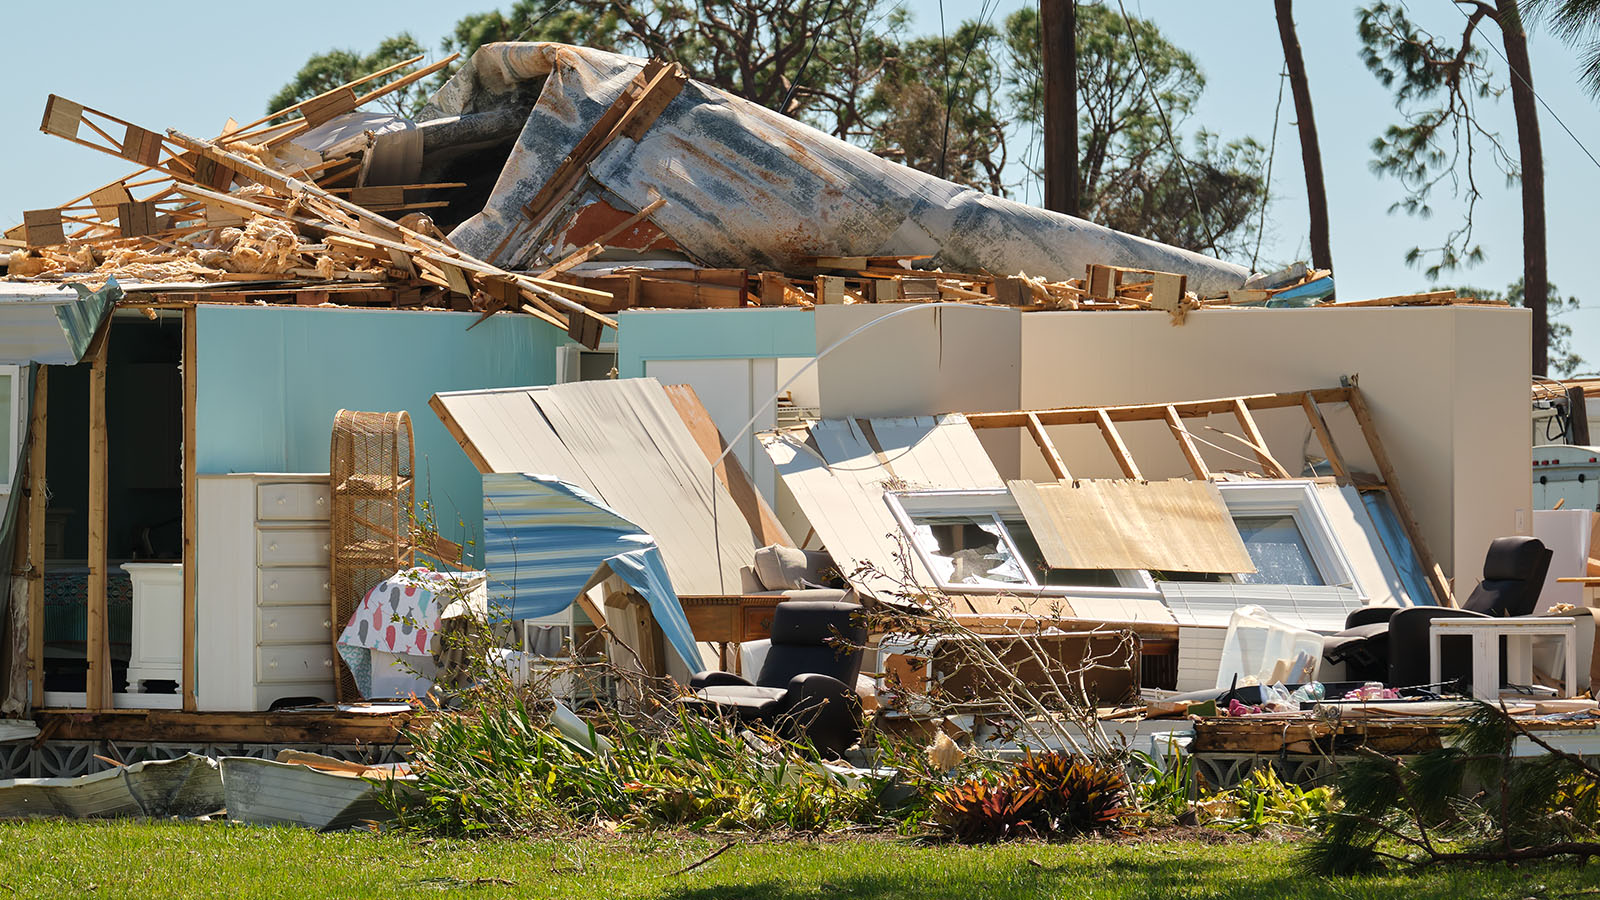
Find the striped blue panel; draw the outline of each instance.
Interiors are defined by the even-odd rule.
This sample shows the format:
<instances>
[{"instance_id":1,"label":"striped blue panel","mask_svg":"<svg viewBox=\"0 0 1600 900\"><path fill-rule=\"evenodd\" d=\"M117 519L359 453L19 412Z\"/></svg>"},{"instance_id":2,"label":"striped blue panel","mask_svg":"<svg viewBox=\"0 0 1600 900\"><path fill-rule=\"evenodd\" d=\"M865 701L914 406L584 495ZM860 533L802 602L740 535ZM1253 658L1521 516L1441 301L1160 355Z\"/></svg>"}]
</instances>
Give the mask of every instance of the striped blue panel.
<instances>
[{"instance_id":1,"label":"striped blue panel","mask_svg":"<svg viewBox=\"0 0 1600 900\"><path fill-rule=\"evenodd\" d=\"M484 544L490 606L500 615L515 619L536 618L565 610L602 562L612 557L653 545L650 535L579 488L549 476L522 474L483 474Z\"/></svg>"}]
</instances>

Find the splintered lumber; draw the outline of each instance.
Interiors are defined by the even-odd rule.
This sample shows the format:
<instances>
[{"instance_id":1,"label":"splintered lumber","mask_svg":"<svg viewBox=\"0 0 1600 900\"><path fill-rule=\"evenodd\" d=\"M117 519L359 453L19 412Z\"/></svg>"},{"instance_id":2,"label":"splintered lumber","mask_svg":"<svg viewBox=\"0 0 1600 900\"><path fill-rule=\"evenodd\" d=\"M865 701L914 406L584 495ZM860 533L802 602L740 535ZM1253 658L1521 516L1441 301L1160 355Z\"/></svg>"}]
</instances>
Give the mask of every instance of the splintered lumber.
<instances>
[{"instance_id":1,"label":"splintered lumber","mask_svg":"<svg viewBox=\"0 0 1600 900\"><path fill-rule=\"evenodd\" d=\"M169 138L192 152L224 162L246 177L293 197L306 196L316 198L358 223L367 223L373 230L396 235L401 240L393 241L352 230L343 230L342 235L398 250L440 266L451 265L464 272L509 279L528 289L535 299L563 309L569 318L574 313L583 318L595 318L597 326L616 328L615 321L595 313L576 298L599 301L611 299L598 292L524 275L512 274L477 259L444 242L394 222L317 187L263 166L252 160L173 130L169 130ZM339 233L339 226L309 224ZM586 329L581 333L597 335L598 329ZM561 326L571 331L570 321ZM220 195L214 195L208 199L218 200Z\"/></svg>"}]
</instances>

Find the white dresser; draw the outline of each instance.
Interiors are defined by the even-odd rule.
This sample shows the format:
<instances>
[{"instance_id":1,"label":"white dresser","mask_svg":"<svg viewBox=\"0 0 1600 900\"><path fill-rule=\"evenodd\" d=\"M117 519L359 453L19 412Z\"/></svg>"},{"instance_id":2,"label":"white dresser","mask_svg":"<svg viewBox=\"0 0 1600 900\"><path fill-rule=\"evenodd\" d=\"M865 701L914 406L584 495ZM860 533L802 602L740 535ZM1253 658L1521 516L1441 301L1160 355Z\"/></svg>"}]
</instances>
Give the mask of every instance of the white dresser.
<instances>
[{"instance_id":1,"label":"white dresser","mask_svg":"<svg viewBox=\"0 0 1600 900\"><path fill-rule=\"evenodd\" d=\"M251 711L267 709L273 701L290 696L333 700L335 674L330 592L329 484L327 474L233 474L198 476L197 619L197 707L202 710Z\"/></svg>"}]
</instances>

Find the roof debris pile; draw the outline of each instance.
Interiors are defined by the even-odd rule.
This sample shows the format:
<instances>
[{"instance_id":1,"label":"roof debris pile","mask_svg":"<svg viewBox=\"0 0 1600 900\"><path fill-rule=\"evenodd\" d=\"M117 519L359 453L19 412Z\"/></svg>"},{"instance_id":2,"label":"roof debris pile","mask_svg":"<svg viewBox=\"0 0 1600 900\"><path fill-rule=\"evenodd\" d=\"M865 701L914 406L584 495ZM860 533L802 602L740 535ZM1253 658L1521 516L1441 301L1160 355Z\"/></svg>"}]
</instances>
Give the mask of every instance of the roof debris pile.
<instances>
[{"instance_id":1,"label":"roof debris pile","mask_svg":"<svg viewBox=\"0 0 1600 900\"><path fill-rule=\"evenodd\" d=\"M519 312L540 317L592 347L613 313L630 307L685 308L950 301L1041 309L1161 309L1179 324L1190 309L1231 305L1302 306L1330 301L1332 275L1297 265L1271 275L966 189L884 160L803 124L687 78L681 67L562 44L486 45L438 92L415 121L361 110L363 105L442 69L454 55L361 94L358 90L418 64L419 56L242 126L232 121L212 140L156 131L52 94L40 130L138 164L139 170L49 209L31 210L0 241L10 280L147 282L212 301L322 303ZM1361 303L1455 302L1443 292Z\"/></svg>"}]
</instances>

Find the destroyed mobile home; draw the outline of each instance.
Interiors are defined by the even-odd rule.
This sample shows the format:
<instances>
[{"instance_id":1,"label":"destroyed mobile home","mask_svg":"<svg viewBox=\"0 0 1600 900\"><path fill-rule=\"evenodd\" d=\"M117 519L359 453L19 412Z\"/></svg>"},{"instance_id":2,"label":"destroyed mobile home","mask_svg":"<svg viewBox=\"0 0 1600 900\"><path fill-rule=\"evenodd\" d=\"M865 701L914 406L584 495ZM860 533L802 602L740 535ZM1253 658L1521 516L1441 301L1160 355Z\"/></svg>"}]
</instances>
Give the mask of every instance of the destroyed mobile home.
<instances>
[{"instance_id":1,"label":"destroyed mobile home","mask_svg":"<svg viewBox=\"0 0 1600 900\"><path fill-rule=\"evenodd\" d=\"M496 662L574 705L628 702L631 677L674 684L680 701L804 736L827 755L849 757L867 728L987 748L1182 745L1222 783L1258 757L1315 766L1362 743L1400 754L1436 748L1471 697L1506 701L1527 727L1580 754L1600 749L1590 678L1595 634L1587 603L1551 608L1556 578L1587 575L1588 548L1538 542L1527 474L1528 368L1525 312L1441 293L1334 303L1331 275L1299 267L1269 275L961 188L894 164L686 77L679 68L560 44L493 44L478 50L414 121L362 111L365 104L450 62L420 67L376 90L357 82L208 139L155 131L60 96L48 99L42 131L128 160L138 172L43 211L6 234L0 317L6 559L0 777L68 777L143 758L268 756L310 748L376 765L400 762L402 728L460 675L445 637L493 619ZM226 791L283 791L320 794L270 764L222 763ZM563 674L594 657L608 661L607 679ZM339 763L292 756L283 765L339 774Z\"/></svg>"}]
</instances>

